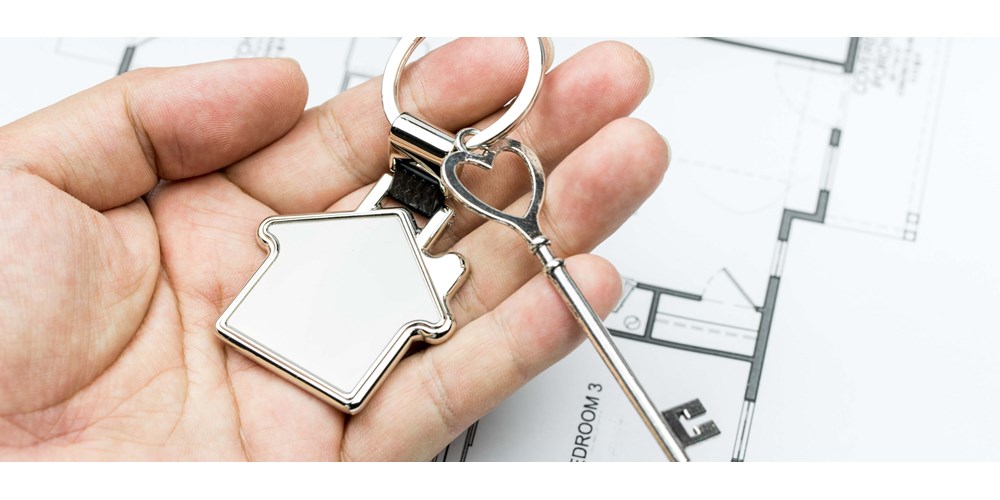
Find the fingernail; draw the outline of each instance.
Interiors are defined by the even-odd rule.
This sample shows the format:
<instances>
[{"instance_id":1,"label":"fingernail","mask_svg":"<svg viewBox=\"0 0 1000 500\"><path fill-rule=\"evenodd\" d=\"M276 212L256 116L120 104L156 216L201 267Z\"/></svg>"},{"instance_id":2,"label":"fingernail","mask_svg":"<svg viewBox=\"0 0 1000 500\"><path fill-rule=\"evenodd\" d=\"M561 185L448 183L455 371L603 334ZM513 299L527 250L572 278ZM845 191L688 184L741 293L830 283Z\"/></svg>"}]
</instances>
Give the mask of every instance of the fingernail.
<instances>
[{"instance_id":1,"label":"fingernail","mask_svg":"<svg viewBox=\"0 0 1000 500\"><path fill-rule=\"evenodd\" d=\"M647 91L645 96L648 96L651 92L653 88L655 80L655 73L653 65L649 58L644 55L640 53L644 60L647 66L649 75L649 79Z\"/></svg>"},{"instance_id":2,"label":"fingernail","mask_svg":"<svg viewBox=\"0 0 1000 500\"><path fill-rule=\"evenodd\" d=\"M664 136L661 133L660 135L667 147L667 166L669 167L672 161L673 151L670 141Z\"/></svg>"},{"instance_id":3,"label":"fingernail","mask_svg":"<svg viewBox=\"0 0 1000 500\"><path fill-rule=\"evenodd\" d=\"M542 37L542 42L544 46L545 52L544 56L543 65L546 68L550 68L553 63L555 59L555 48L554 43L551 37Z\"/></svg>"}]
</instances>

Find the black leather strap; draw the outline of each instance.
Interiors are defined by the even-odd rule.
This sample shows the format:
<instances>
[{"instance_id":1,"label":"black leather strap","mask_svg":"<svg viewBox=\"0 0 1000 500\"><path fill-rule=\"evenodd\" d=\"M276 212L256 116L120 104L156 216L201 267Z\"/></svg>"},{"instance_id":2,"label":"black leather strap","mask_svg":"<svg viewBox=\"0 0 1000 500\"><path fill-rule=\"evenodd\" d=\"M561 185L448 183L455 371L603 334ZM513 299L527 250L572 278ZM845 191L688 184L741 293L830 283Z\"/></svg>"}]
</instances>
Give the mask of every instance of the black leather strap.
<instances>
[{"instance_id":1,"label":"black leather strap","mask_svg":"<svg viewBox=\"0 0 1000 500\"><path fill-rule=\"evenodd\" d=\"M444 206L444 194L439 179L428 173L419 167L414 159L403 157L395 157L393 161L393 180L388 191L388 195L413 211L429 218Z\"/></svg>"}]
</instances>

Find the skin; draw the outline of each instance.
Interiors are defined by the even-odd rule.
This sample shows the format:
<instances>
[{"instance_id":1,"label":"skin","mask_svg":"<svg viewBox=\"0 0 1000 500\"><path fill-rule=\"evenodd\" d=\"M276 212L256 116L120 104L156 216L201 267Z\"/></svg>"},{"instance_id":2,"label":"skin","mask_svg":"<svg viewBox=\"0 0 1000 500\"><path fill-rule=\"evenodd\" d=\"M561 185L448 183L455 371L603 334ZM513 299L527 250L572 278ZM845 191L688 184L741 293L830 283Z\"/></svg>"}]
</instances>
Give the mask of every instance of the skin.
<instances>
[{"instance_id":1,"label":"skin","mask_svg":"<svg viewBox=\"0 0 1000 500\"><path fill-rule=\"evenodd\" d=\"M517 234L463 210L434 250L463 253L473 272L451 303L459 328L450 341L407 356L358 416L348 417L225 346L215 335L214 323L266 256L255 240L259 221L274 214L352 210L387 166L387 123L382 112L377 79L348 91L316 108L304 111L308 85L297 63L284 59L251 59L130 72L0 128L0 299L0 460L428 460L468 426L537 374L573 350L585 337ZM620 279L609 262L587 253L622 224L657 187L669 163L669 147L652 127L628 116L646 95L652 76L641 54L620 43L601 43L582 51L549 73L535 108L514 135L536 150L549 176L542 225L595 309L605 316L620 295ZM409 67L401 88L401 107L447 131L488 123L521 86L526 64L519 41L462 39L432 52ZM526 173L518 168L496 168L492 173L468 175L467 185L484 199L517 212L526 207Z\"/></svg>"}]
</instances>

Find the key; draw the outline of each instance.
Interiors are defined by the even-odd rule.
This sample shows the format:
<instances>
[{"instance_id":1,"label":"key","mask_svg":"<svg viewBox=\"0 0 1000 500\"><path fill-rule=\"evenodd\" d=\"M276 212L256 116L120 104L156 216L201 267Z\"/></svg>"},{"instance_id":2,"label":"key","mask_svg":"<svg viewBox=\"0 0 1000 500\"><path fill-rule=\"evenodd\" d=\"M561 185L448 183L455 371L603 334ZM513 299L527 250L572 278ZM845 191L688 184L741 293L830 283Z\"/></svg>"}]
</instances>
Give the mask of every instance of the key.
<instances>
[{"instance_id":1,"label":"key","mask_svg":"<svg viewBox=\"0 0 1000 500\"><path fill-rule=\"evenodd\" d=\"M447 194L480 216L509 226L526 239L531 250L540 259L545 272L585 331L588 337L669 460L674 461L688 461L682 442L665 422L616 347L607 329L589 304L568 272L563 261L553 254L549 241L540 230L538 218L544 196L544 174L539 161L531 150L516 140L503 138L496 141L491 145L470 151L464 139L479 132L475 129L467 128L459 132L454 142L454 149L445 159L441 171L442 179ZM458 177L460 166L471 164L491 171L496 156L503 152L515 153L527 165L531 179L532 199L527 211L520 217L508 214L484 202L468 190Z\"/></svg>"}]
</instances>

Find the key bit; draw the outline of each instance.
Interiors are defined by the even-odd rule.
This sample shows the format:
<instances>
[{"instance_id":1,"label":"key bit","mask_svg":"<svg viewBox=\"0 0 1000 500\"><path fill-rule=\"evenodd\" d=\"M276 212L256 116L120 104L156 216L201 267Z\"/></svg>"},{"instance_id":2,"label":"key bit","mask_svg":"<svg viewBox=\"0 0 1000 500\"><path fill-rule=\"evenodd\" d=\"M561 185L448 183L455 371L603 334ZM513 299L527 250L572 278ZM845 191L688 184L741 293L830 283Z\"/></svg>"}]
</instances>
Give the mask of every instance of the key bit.
<instances>
[{"instance_id":1,"label":"key bit","mask_svg":"<svg viewBox=\"0 0 1000 500\"><path fill-rule=\"evenodd\" d=\"M668 425L684 447L692 445L716 436L721 432L714 422L710 420L693 427L690 433L684 425L684 421L689 422L695 418L706 414L706 409L698 398L661 412Z\"/></svg>"}]
</instances>

